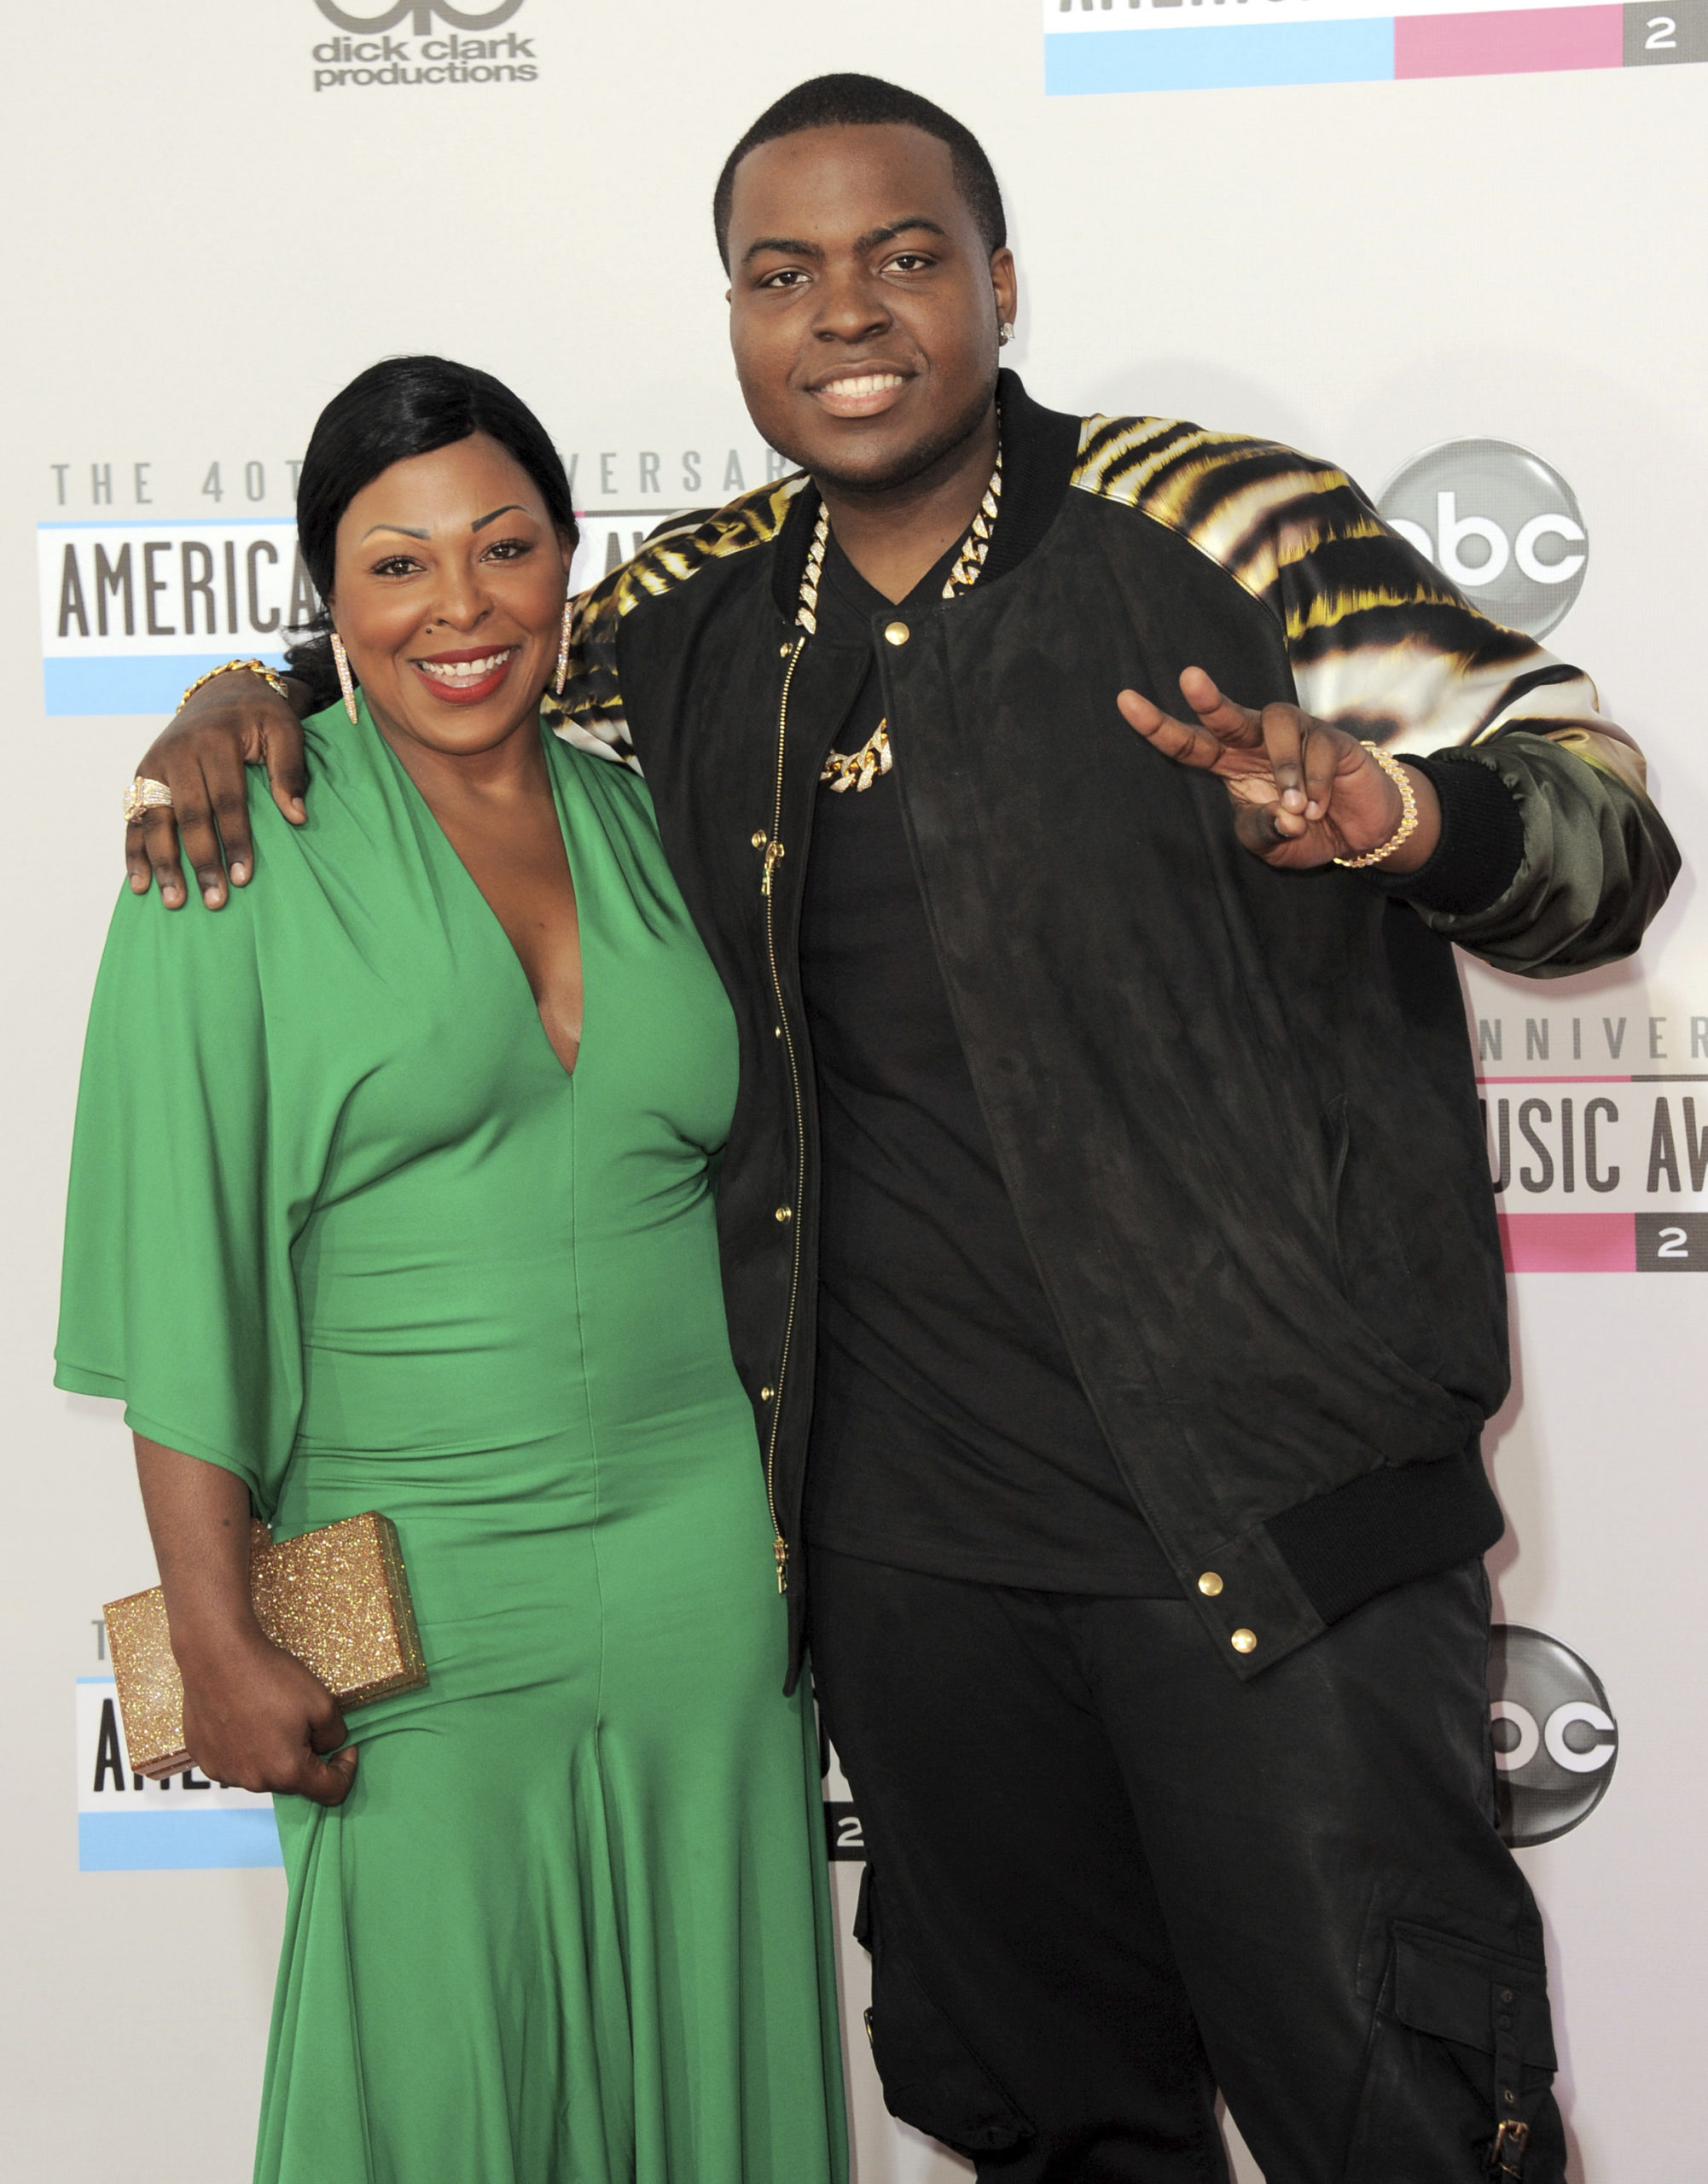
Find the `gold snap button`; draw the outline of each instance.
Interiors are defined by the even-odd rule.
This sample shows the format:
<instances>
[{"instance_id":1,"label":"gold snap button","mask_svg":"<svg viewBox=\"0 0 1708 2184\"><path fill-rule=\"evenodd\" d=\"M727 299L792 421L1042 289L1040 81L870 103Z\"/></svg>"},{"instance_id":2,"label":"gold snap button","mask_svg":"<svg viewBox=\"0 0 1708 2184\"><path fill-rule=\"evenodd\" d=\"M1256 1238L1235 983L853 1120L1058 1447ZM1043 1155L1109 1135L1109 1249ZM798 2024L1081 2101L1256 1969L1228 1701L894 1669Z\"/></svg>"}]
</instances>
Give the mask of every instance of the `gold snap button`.
<instances>
[{"instance_id":1,"label":"gold snap button","mask_svg":"<svg viewBox=\"0 0 1708 2184\"><path fill-rule=\"evenodd\" d=\"M1232 1634L1230 1642L1235 1649L1243 1654L1248 1654L1256 1648L1258 1641L1255 1633L1249 1629L1240 1628Z\"/></svg>"},{"instance_id":2,"label":"gold snap button","mask_svg":"<svg viewBox=\"0 0 1708 2184\"><path fill-rule=\"evenodd\" d=\"M756 849L764 848L767 844L769 838L765 832L760 830L753 833L751 838L751 845Z\"/></svg>"},{"instance_id":3,"label":"gold snap button","mask_svg":"<svg viewBox=\"0 0 1708 2184\"><path fill-rule=\"evenodd\" d=\"M772 1399L775 1391L770 1386L762 1386L760 1392L760 1398L762 1402L767 1402Z\"/></svg>"},{"instance_id":4,"label":"gold snap button","mask_svg":"<svg viewBox=\"0 0 1708 2184\"><path fill-rule=\"evenodd\" d=\"M793 1209L787 1205L782 1205L776 1208L775 1217L778 1223L786 1224L793 1219Z\"/></svg>"},{"instance_id":5,"label":"gold snap button","mask_svg":"<svg viewBox=\"0 0 1708 2184\"><path fill-rule=\"evenodd\" d=\"M1196 1583L1200 1594L1209 1597L1216 1597L1223 1591L1223 1581L1219 1574L1212 1571L1202 1573Z\"/></svg>"},{"instance_id":6,"label":"gold snap button","mask_svg":"<svg viewBox=\"0 0 1708 2184\"><path fill-rule=\"evenodd\" d=\"M886 642L896 648L903 645L909 641L910 631L908 624L900 621L895 621L886 625L884 633Z\"/></svg>"}]
</instances>

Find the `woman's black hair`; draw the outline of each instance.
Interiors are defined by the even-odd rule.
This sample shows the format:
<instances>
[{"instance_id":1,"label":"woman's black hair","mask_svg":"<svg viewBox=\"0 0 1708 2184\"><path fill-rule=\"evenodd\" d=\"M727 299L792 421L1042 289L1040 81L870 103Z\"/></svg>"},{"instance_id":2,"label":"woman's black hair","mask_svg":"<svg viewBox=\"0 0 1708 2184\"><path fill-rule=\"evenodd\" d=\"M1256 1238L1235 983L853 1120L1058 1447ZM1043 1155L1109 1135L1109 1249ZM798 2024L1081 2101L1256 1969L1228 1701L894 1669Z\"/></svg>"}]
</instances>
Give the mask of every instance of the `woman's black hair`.
<instances>
[{"instance_id":1,"label":"woman's black hair","mask_svg":"<svg viewBox=\"0 0 1708 2184\"><path fill-rule=\"evenodd\" d=\"M361 373L326 405L314 426L299 479L297 508L298 540L307 573L322 602L333 592L337 526L356 495L391 466L482 433L507 450L538 489L555 526L572 549L578 535L569 479L550 437L528 407L503 383L483 371L436 356L388 358ZM288 671L308 685L316 710L336 701L340 689L330 648L331 618L323 605L286 654Z\"/></svg>"}]
</instances>

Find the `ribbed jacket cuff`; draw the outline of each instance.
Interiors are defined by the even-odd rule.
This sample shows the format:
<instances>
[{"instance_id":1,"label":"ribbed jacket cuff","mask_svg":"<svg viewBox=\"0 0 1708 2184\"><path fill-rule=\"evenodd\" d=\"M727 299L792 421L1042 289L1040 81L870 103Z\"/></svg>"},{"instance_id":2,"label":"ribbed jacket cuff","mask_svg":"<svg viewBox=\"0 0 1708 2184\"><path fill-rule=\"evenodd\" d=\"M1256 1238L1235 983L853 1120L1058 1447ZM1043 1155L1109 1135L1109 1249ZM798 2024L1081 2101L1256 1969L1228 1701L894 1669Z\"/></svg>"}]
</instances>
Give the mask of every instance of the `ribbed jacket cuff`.
<instances>
[{"instance_id":1,"label":"ribbed jacket cuff","mask_svg":"<svg viewBox=\"0 0 1708 2184\"><path fill-rule=\"evenodd\" d=\"M1505 1521L1485 1472L1479 1441L1455 1457L1377 1468L1269 1520L1269 1535L1316 1612L1330 1624L1398 1584L1446 1569L1487 1552L1502 1536Z\"/></svg>"},{"instance_id":2,"label":"ribbed jacket cuff","mask_svg":"<svg viewBox=\"0 0 1708 2184\"><path fill-rule=\"evenodd\" d=\"M1428 776L1441 805L1442 832L1430 860L1415 872L1397 875L1369 874L1382 892L1397 895L1422 909L1447 915L1472 915L1490 906L1510 886L1522 863L1525 844L1524 818L1517 799L1496 770L1470 752L1453 752L1426 758L1399 752L1404 763Z\"/></svg>"}]
</instances>

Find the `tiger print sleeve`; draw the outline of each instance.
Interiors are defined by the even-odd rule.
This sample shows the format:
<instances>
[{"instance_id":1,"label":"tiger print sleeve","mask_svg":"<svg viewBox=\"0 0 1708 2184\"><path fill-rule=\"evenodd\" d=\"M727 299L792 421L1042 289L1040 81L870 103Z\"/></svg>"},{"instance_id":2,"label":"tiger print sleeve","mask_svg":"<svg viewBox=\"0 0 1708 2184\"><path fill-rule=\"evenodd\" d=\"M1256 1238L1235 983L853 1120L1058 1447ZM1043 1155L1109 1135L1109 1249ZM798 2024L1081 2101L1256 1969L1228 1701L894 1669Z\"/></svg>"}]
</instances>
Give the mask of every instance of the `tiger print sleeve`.
<instances>
[{"instance_id":1,"label":"tiger print sleeve","mask_svg":"<svg viewBox=\"0 0 1708 2184\"><path fill-rule=\"evenodd\" d=\"M1645 759L1630 735L1602 715L1594 682L1525 636L1496 624L1477 612L1409 543L1387 529L1357 488L1338 474L1319 489L1317 508L1283 526L1275 539L1274 591L1303 708L1420 762L1437 788L1444 816L1441 847L1420 873L1379 883L1409 901L1426 923L1498 967L1536 977L1561 976L1618 960L1635 951L1678 871L1678 851L1647 792Z\"/></svg>"},{"instance_id":2,"label":"tiger print sleeve","mask_svg":"<svg viewBox=\"0 0 1708 2184\"><path fill-rule=\"evenodd\" d=\"M1280 622L1301 707L1416 761L1430 774L1444 807L1443 845L1419 874L1369 882L1404 896L1429 925L1499 967L1535 976L1562 975L1618 960L1635 950L1678 871L1678 851L1647 793L1644 758L1630 735L1603 716L1593 682L1528 637L1488 621L1404 539L1391 531L1345 473L1279 445L1159 420L1088 419L1075 485L1136 505L1216 561Z\"/></svg>"},{"instance_id":3,"label":"tiger print sleeve","mask_svg":"<svg viewBox=\"0 0 1708 2184\"><path fill-rule=\"evenodd\" d=\"M549 687L543 705L543 719L563 740L601 757L638 768L629 732L618 671L617 638L624 609L620 602L625 568L619 570L572 601L565 675Z\"/></svg>"},{"instance_id":4,"label":"tiger print sleeve","mask_svg":"<svg viewBox=\"0 0 1708 2184\"><path fill-rule=\"evenodd\" d=\"M665 599L706 569L776 539L793 501L807 482L804 473L793 473L713 510L684 512L660 524L636 554L574 601L561 689L548 690L542 716L556 734L578 746L641 770L620 685L619 636L627 616L649 600Z\"/></svg>"}]
</instances>

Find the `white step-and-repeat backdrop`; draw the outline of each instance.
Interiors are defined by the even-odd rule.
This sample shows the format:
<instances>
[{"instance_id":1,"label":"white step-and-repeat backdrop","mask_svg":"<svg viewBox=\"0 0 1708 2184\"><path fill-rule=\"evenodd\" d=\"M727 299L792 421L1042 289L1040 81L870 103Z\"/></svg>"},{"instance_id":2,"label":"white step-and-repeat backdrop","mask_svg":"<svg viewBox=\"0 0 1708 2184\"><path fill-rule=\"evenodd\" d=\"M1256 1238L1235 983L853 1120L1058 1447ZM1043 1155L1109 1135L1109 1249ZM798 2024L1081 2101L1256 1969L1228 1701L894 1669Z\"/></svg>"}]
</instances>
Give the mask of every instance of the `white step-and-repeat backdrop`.
<instances>
[{"instance_id":1,"label":"white step-and-repeat backdrop","mask_svg":"<svg viewBox=\"0 0 1708 2184\"><path fill-rule=\"evenodd\" d=\"M9 10L0 91L6 417L0 484L5 950L5 1467L3 2026L8 2174L62 2183L247 2175L283 1889L265 1805L190 1778L141 1788L116 1738L100 1602L149 1581L153 1568L117 1414L49 1387L60 1211L82 1019L118 874L117 797L154 723L201 665L232 652L273 653L304 595L291 533L296 457L326 396L382 353L433 348L494 369L533 401L572 460L589 572L602 571L672 508L717 500L778 468L743 414L729 361L708 198L728 144L780 90L831 67L887 73L947 103L986 141L1008 192L1023 283L1016 361L1039 397L1064 408L1147 410L1275 435L1345 464L1470 595L1587 667L1645 747L1688 868L1640 965L1546 985L1467 971L1517 1305L1517 1385L1488 1443L1511 1531L1494 1559L1503 1633L1492 1694L1510 1819L1546 1908L1564 2030L1564 2092L1583 2177L1603 2184L1708 2174L1693 2122L1705 1941L1701 1409L1708 1278L1708 936L1691 866L1708 816L1698 554L1708 521L1704 268L1708 254L1707 0L1489 9L1479 0L83 0ZM966 2169L885 2117L858 2030L863 1966L845 1944L860 2184L944 2184ZM859 1866L858 1820L833 1774L827 1828L845 1926Z\"/></svg>"}]
</instances>

